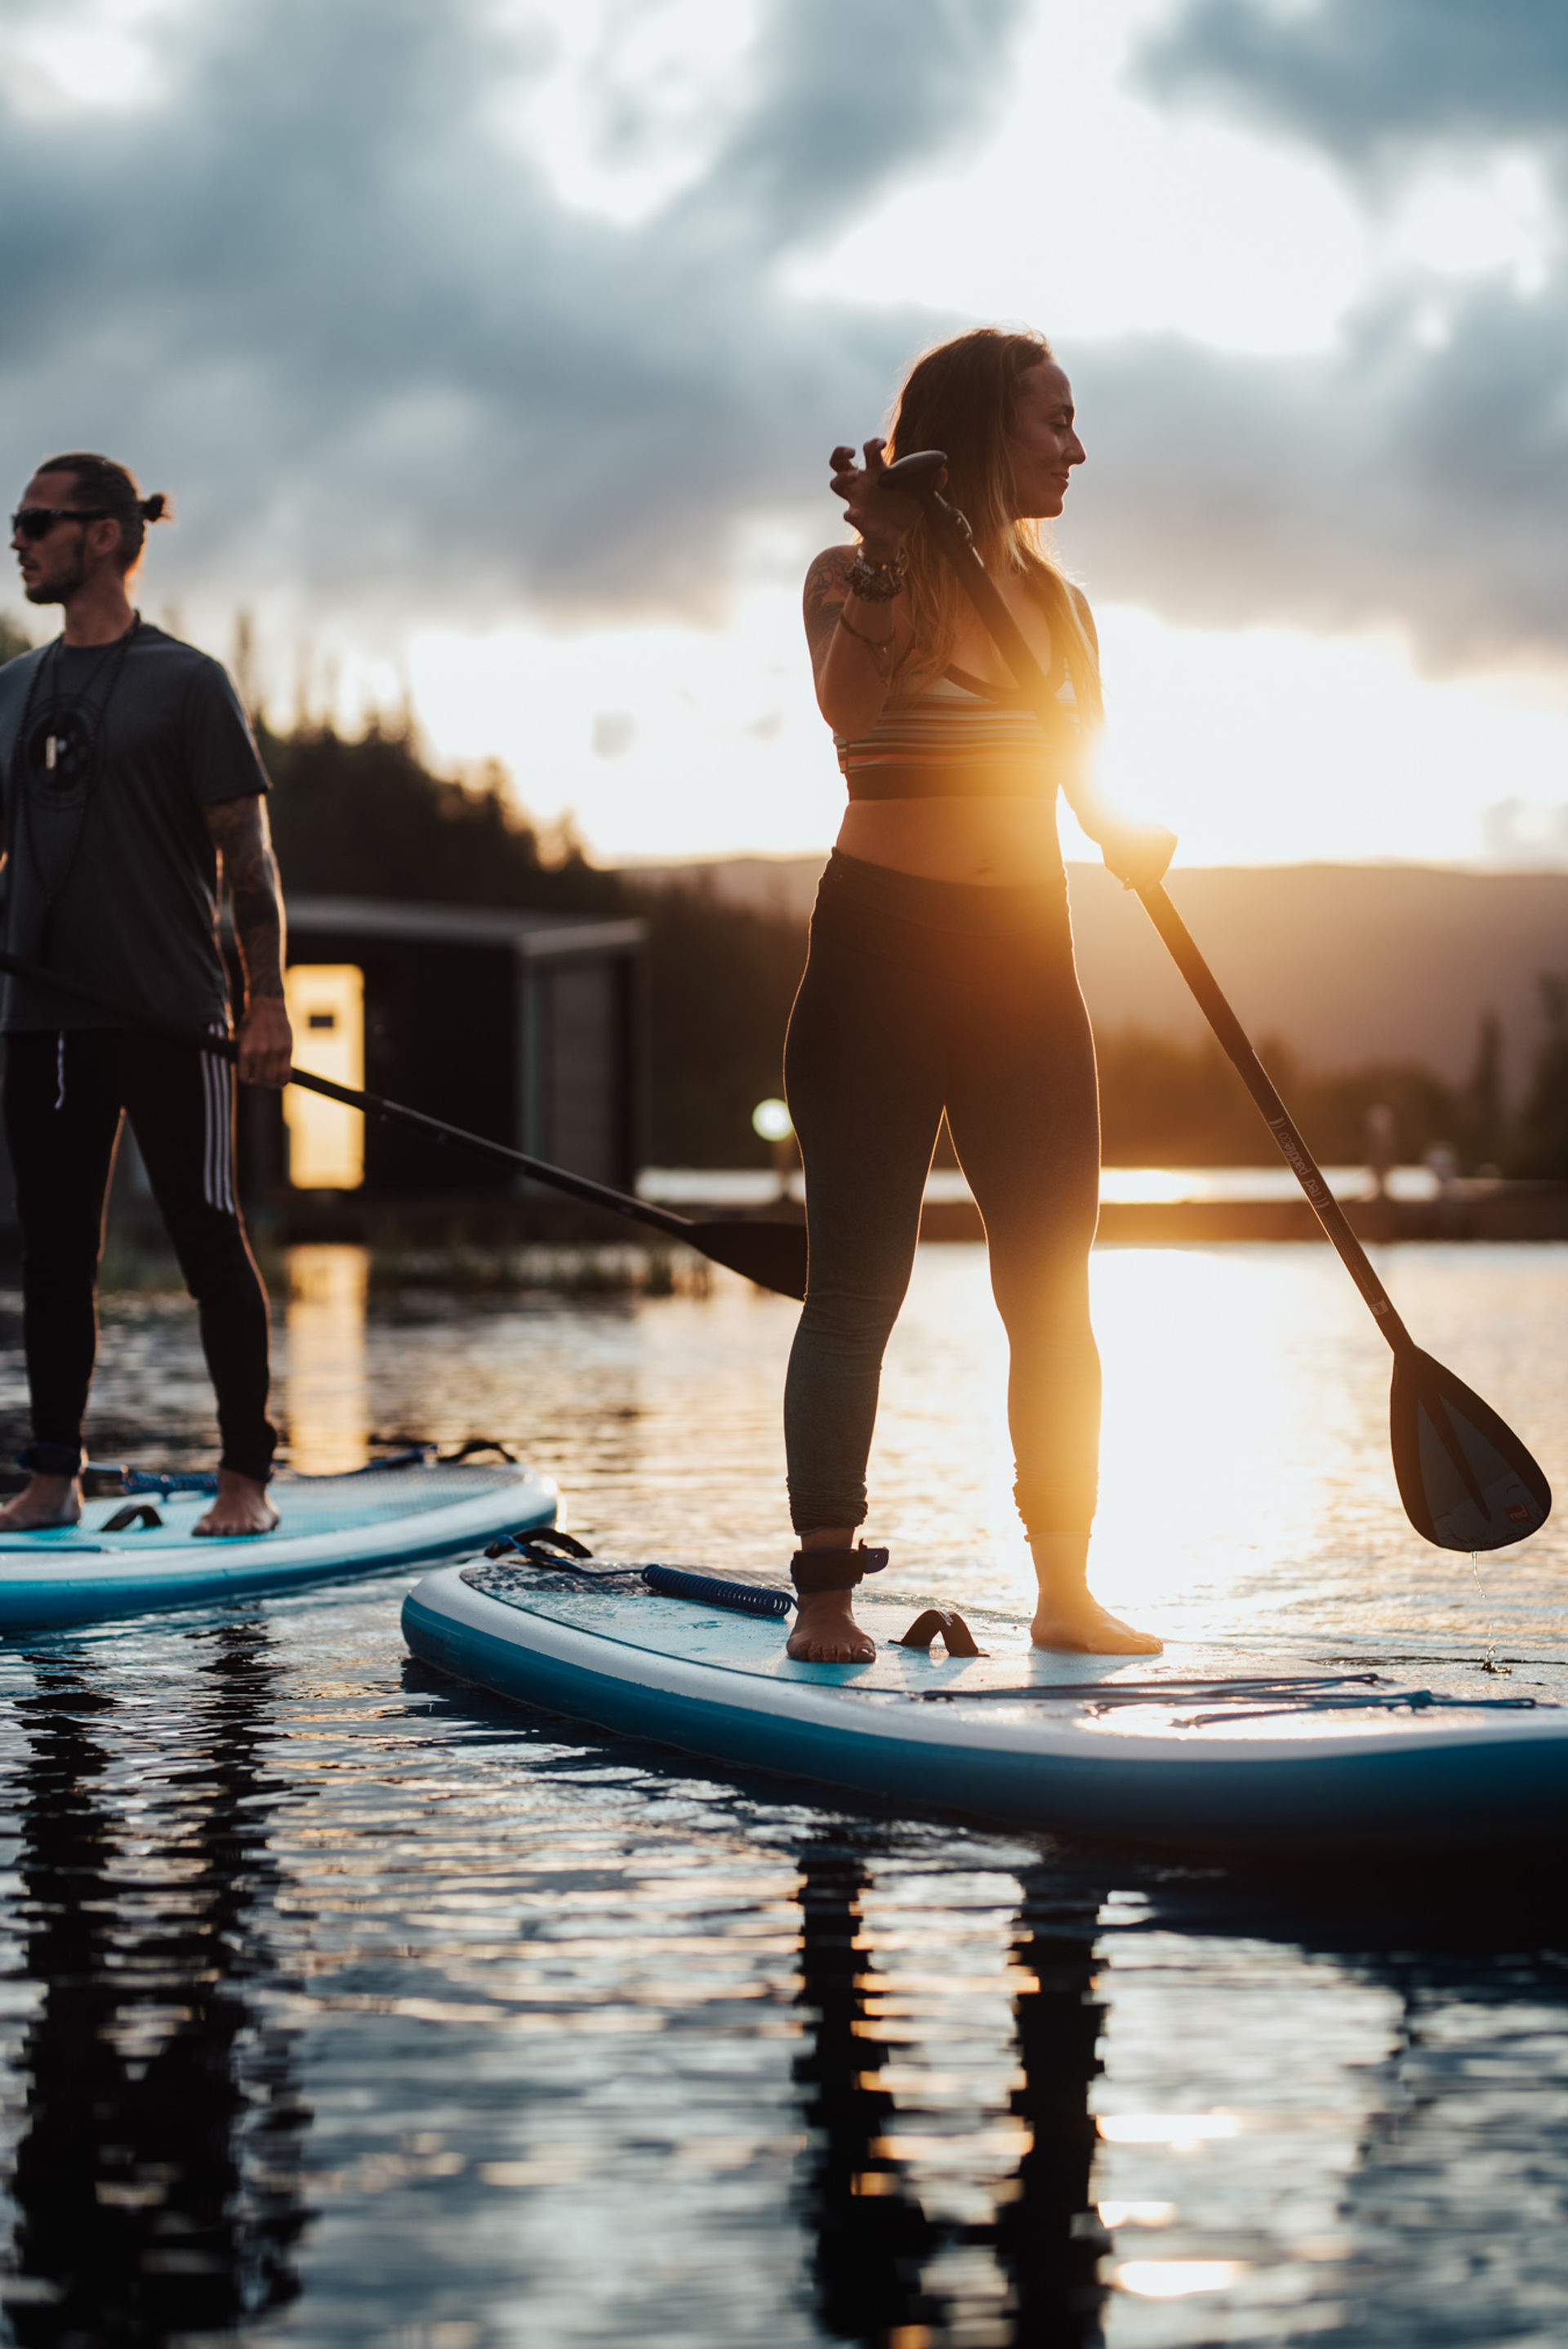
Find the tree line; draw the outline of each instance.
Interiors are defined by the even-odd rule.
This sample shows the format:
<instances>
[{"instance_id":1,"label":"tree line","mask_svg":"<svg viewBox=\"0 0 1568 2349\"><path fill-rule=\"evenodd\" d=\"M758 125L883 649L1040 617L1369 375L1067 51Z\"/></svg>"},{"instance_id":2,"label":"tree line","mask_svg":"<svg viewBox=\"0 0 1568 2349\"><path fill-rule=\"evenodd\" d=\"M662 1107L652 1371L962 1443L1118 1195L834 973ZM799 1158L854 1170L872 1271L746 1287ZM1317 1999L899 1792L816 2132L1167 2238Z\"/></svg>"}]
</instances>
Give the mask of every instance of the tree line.
<instances>
[{"instance_id":1,"label":"tree line","mask_svg":"<svg viewBox=\"0 0 1568 2349\"><path fill-rule=\"evenodd\" d=\"M499 764L461 781L431 771L408 716L375 720L356 739L312 719L281 731L257 717L258 743L274 787L271 816L286 891L640 917L649 926L650 1157L654 1163L719 1166L767 1164L770 1152L749 1124L756 1102L781 1091L781 1043L806 953L806 924L792 916L724 902L702 885L653 886L592 864L568 831L547 839L513 801ZM1522 1102L1511 1110L1501 1087L1501 1039L1494 1020L1480 1022L1471 1073L1459 1085L1414 1062L1324 1071L1304 1066L1286 1044L1264 1038L1260 1053L1316 1154L1326 1164L1357 1164L1367 1155L1367 1112L1378 1103L1393 1112L1399 1157L1409 1162L1445 1143L1466 1172L1491 1166L1512 1175L1568 1177L1568 975L1542 975L1543 1029ZM1105 1162L1117 1165L1269 1164L1272 1149L1254 1107L1218 1047L1127 1028L1098 1033ZM0 661L27 648L26 635L0 613Z\"/></svg>"},{"instance_id":2,"label":"tree line","mask_svg":"<svg viewBox=\"0 0 1568 2349\"><path fill-rule=\"evenodd\" d=\"M322 724L257 731L274 789L273 821L285 885L304 892L639 916L649 924L650 1156L654 1163L721 1166L767 1163L769 1152L750 1128L752 1107L781 1088L781 1042L806 953L806 925L795 917L724 902L703 885L647 886L632 874L594 867L570 837L549 844L510 797L499 766L464 782L431 772L408 720L381 720L354 740ZM1315 1071L1281 1040L1264 1039L1260 1053L1317 1155L1326 1164L1357 1164L1366 1157L1367 1111L1380 1103L1392 1111L1400 1158L1410 1162L1446 1143L1463 1169L1568 1177L1568 978L1542 978L1544 1033L1522 1103L1510 1111L1501 1083L1501 1039L1494 1019L1480 1022L1471 1074L1460 1085L1415 1062ZM1269 1164L1273 1147L1241 1082L1212 1039L1191 1044L1128 1027L1097 1035L1107 1164L1184 1165Z\"/></svg>"}]
</instances>

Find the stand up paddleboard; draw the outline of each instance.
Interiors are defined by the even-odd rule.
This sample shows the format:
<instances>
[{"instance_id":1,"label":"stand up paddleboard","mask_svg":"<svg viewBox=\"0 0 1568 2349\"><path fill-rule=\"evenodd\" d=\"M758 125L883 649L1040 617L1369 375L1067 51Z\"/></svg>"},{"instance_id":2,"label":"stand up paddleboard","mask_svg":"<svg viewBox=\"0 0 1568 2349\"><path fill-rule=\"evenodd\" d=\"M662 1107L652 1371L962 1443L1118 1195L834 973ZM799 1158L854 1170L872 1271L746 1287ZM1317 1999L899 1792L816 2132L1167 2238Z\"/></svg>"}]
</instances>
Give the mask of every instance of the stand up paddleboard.
<instances>
[{"instance_id":1,"label":"stand up paddleboard","mask_svg":"<svg viewBox=\"0 0 1568 2349\"><path fill-rule=\"evenodd\" d=\"M403 1604L404 1636L414 1656L464 1682L610 1731L662 1743L720 1764L785 1774L914 1810L948 1809L1021 1826L1173 1847L1265 1852L1442 1849L1457 1844L1568 1839L1568 1710L1521 1695L1457 1695L1402 1685L1373 1670L1326 1671L1193 1649L1153 1658L1077 1657L1032 1651L1023 1622L975 1618L976 1655L898 1645L915 1609L861 1589L856 1612L880 1646L872 1666L797 1664L785 1656L788 1592L705 1579L691 1571L511 1555L446 1568L423 1578Z\"/></svg>"},{"instance_id":2,"label":"stand up paddleboard","mask_svg":"<svg viewBox=\"0 0 1568 2349\"><path fill-rule=\"evenodd\" d=\"M125 1473L120 1492L85 1501L79 1526L0 1536L0 1631L13 1633L84 1622L461 1557L500 1534L550 1527L559 1499L554 1484L510 1461L496 1466L438 1462L422 1449L335 1477L277 1475L269 1489L282 1519L276 1531L262 1537L194 1537L191 1528L211 1506L215 1478Z\"/></svg>"}]
</instances>

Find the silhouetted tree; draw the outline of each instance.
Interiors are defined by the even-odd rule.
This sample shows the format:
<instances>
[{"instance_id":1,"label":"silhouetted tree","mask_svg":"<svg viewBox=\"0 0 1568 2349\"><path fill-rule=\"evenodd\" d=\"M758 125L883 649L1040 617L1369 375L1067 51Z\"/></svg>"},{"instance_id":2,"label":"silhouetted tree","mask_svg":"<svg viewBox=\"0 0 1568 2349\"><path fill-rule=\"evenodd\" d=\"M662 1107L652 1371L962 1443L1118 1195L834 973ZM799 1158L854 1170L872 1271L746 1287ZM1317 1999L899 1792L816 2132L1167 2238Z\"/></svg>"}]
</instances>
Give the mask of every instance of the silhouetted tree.
<instances>
[{"instance_id":1,"label":"silhouetted tree","mask_svg":"<svg viewBox=\"0 0 1568 2349\"><path fill-rule=\"evenodd\" d=\"M769 1164L771 1149L752 1132L750 1114L759 1099L781 1092L783 1046L789 1014L806 959L806 925L796 918L727 904L699 887L629 893L628 904L650 924L651 1064L649 1150L654 1164L729 1166Z\"/></svg>"},{"instance_id":2,"label":"silhouetted tree","mask_svg":"<svg viewBox=\"0 0 1568 2349\"><path fill-rule=\"evenodd\" d=\"M462 905L601 912L617 910L624 895L615 874L594 869L576 848L557 864L544 861L535 829L505 796L503 771L492 765L477 787L437 775L425 766L410 727L374 724L360 740L345 740L329 727L309 727L281 736L259 726L258 743L274 786L272 822L286 886L296 891Z\"/></svg>"},{"instance_id":3,"label":"silhouetted tree","mask_svg":"<svg viewBox=\"0 0 1568 2349\"><path fill-rule=\"evenodd\" d=\"M1479 1022L1476 1056L1465 1096L1466 1121L1463 1134L1464 1155L1472 1167L1495 1164L1501 1157L1505 1143L1506 1109L1502 1080L1502 1036L1501 1024L1495 1014L1488 1011Z\"/></svg>"},{"instance_id":4,"label":"silhouetted tree","mask_svg":"<svg viewBox=\"0 0 1568 2349\"><path fill-rule=\"evenodd\" d=\"M547 856L535 826L510 797L499 765L483 771L477 783L438 775L426 763L407 717L377 722L356 740L314 722L280 734L258 720L258 740L275 786L272 816L285 886L289 892L606 915L638 914L650 925L651 1071L649 1154L655 1163L716 1166L767 1164L770 1153L749 1126L755 1102L781 1089L784 1031L807 952L804 921L724 901L704 885L649 887L632 875L594 867L569 840L564 854ZM1189 1045L1130 1027L1098 1037L1106 1162L1180 1165L1272 1164L1273 1143L1240 1081L1212 1038ZM1503 1155L1500 1036L1489 1017L1468 1088L1453 1088L1419 1065L1382 1065L1323 1074L1305 1071L1286 1045L1265 1039L1261 1055L1315 1151L1328 1163L1363 1163L1367 1107L1384 1102L1394 1111L1402 1156L1418 1159L1439 1139L1455 1143L1470 1164ZM1559 1143L1532 1143L1568 1172L1568 1106ZM1549 1106L1538 1107L1532 1133L1551 1123Z\"/></svg>"},{"instance_id":5,"label":"silhouetted tree","mask_svg":"<svg viewBox=\"0 0 1568 2349\"><path fill-rule=\"evenodd\" d=\"M6 613L0 611L0 666L30 649L32 640L21 623Z\"/></svg>"},{"instance_id":6,"label":"silhouetted tree","mask_svg":"<svg viewBox=\"0 0 1568 2349\"><path fill-rule=\"evenodd\" d=\"M1529 1086L1517 1121L1506 1164L1509 1174L1531 1177L1568 1177L1568 976L1542 973L1539 978L1545 1030L1535 1054Z\"/></svg>"}]
</instances>

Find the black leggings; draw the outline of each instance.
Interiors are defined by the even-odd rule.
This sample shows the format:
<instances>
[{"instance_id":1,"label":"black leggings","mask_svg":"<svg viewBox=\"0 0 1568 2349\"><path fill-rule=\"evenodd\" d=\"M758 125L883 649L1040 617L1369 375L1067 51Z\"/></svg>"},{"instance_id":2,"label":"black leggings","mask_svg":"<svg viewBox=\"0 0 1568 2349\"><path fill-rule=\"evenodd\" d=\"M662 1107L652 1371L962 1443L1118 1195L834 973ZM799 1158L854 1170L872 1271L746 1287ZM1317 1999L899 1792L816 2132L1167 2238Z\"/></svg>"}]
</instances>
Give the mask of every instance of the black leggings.
<instances>
[{"instance_id":1,"label":"black leggings","mask_svg":"<svg viewBox=\"0 0 1568 2349\"><path fill-rule=\"evenodd\" d=\"M122 1116L128 1113L188 1288L198 1303L201 1342L217 1396L223 1466L264 1482L276 1439L267 1417L269 1323L266 1294L249 1248L232 1186L233 1071L226 1061L131 1030L20 1031L7 1037L4 1109L23 1243L24 1329L35 1440L22 1463L41 1473L73 1474L81 1462L81 1431L97 1349L96 1285L107 1195Z\"/></svg>"},{"instance_id":2,"label":"black leggings","mask_svg":"<svg viewBox=\"0 0 1568 2349\"><path fill-rule=\"evenodd\" d=\"M1064 879L1033 886L985 886L926 881L834 853L813 911L809 962L791 1016L785 1061L787 1090L805 1165L810 1270L807 1298L790 1358L784 1404L789 1498L796 1530L861 1525L867 1514L865 1477L885 1345L913 1269L923 1189L943 1111L985 1226L993 1290L1011 1342L1008 1405L1020 1514L1030 1535L1088 1529L1097 1501L1100 1368L1088 1315L1088 1259L1098 1217L1099 1117L1093 1042L1074 967Z\"/></svg>"}]
</instances>

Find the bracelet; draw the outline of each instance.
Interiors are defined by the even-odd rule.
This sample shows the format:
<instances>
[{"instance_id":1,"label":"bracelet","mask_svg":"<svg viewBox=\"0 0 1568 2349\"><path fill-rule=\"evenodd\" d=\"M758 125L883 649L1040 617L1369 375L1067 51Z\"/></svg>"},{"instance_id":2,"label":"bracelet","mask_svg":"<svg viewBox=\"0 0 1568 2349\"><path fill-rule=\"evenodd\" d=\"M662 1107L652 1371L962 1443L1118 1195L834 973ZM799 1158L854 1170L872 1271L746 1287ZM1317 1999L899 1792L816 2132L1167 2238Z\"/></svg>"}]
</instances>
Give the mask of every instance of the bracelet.
<instances>
[{"instance_id":1,"label":"bracelet","mask_svg":"<svg viewBox=\"0 0 1568 2349\"><path fill-rule=\"evenodd\" d=\"M874 566L869 564L859 553L845 575L851 594L871 603L892 601L903 593L905 585L906 559L902 551L892 563Z\"/></svg>"},{"instance_id":2,"label":"bracelet","mask_svg":"<svg viewBox=\"0 0 1568 2349\"><path fill-rule=\"evenodd\" d=\"M894 641L892 637L883 640L871 638L851 626L847 617L847 605L839 608L838 626L855 640L879 655L892 655Z\"/></svg>"}]
</instances>

